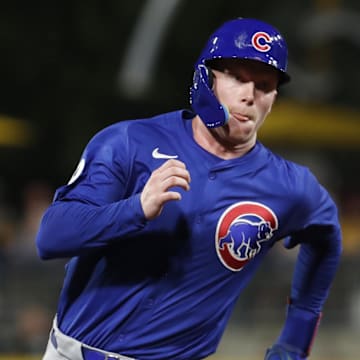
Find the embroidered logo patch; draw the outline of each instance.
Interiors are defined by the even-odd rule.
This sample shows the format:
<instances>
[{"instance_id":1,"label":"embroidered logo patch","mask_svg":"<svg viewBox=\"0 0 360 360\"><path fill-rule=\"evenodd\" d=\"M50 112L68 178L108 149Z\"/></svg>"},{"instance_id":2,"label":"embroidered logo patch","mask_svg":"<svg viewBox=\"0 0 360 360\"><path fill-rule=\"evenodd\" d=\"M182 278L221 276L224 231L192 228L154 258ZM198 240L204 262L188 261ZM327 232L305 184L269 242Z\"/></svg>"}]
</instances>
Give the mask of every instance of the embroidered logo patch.
<instances>
[{"instance_id":1,"label":"embroidered logo patch","mask_svg":"<svg viewBox=\"0 0 360 360\"><path fill-rule=\"evenodd\" d=\"M230 270L234 271L238 271L242 270L244 266L260 252L263 243L271 239L274 231L278 229L278 221L276 216L272 210L263 204L255 202L239 202L226 209L218 221L215 238L215 244L218 256L223 265Z\"/></svg>"}]
</instances>

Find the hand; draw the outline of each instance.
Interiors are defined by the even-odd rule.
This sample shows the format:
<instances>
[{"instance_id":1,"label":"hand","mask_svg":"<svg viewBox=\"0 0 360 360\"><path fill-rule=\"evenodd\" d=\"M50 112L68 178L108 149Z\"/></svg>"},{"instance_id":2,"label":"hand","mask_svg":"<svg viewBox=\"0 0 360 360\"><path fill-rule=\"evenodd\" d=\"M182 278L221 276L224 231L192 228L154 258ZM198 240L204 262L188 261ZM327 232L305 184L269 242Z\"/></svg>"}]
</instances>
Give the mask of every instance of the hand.
<instances>
[{"instance_id":1,"label":"hand","mask_svg":"<svg viewBox=\"0 0 360 360\"><path fill-rule=\"evenodd\" d=\"M295 352L285 349L285 347L279 344L275 344L269 349L267 351L265 355L265 360L306 360L307 358L302 356L299 354Z\"/></svg>"},{"instance_id":2,"label":"hand","mask_svg":"<svg viewBox=\"0 0 360 360\"><path fill-rule=\"evenodd\" d=\"M167 161L158 168L152 172L150 177L145 185L140 197L141 203L146 219L150 220L158 216L161 212L165 203L169 201L181 199L181 193L174 191L169 191L169 189L176 186L188 191L191 188L189 184L191 180L190 175L184 163L178 160L171 159Z\"/></svg>"}]
</instances>

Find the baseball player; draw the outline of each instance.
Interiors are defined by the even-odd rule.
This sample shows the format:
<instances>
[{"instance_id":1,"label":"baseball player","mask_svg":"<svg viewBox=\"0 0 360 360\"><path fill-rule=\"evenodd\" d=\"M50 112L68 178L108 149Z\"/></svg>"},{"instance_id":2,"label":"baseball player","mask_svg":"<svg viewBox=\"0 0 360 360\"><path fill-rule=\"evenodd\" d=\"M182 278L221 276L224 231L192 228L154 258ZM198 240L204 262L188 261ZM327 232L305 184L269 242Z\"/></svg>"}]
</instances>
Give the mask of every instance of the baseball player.
<instances>
[{"instance_id":1,"label":"baseball player","mask_svg":"<svg viewBox=\"0 0 360 360\"><path fill-rule=\"evenodd\" d=\"M274 336L274 345L264 352L266 360L307 359L339 260L341 249L341 238L336 206L327 192L307 168L286 160L270 151L257 140L257 132L271 110L279 87L290 80L287 71L287 46L281 34L273 26L255 19L238 18L224 23L211 35L196 64L190 95L191 110L180 110L146 119L122 121L105 128L94 136L84 150L77 169L68 184L57 189L53 202L44 214L37 238L38 251L41 259L70 258L44 360L96 360L115 359L162 360L192 360L203 359L215 352L236 301L266 255L277 241L283 241L287 248L300 247L289 296L285 322L279 336Z\"/></svg>"}]
</instances>

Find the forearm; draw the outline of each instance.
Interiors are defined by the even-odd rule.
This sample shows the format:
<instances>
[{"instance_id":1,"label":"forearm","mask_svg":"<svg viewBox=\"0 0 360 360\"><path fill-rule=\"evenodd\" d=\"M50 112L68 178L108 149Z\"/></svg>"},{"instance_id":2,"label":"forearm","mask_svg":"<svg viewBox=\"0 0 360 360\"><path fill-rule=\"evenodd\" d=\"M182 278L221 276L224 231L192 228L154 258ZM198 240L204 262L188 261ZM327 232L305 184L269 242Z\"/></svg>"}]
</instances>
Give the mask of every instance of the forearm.
<instances>
[{"instance_id":1,"label":"forearm","mask_svg":"<svg viewBox=\"0 0 360 360\"><path fill-rule=\"evenodd\" d=\"M103 247L137 231L143 228L146 221L140 203L139 194L124 200L103 206L96 206L73 201L58 201L51 205L45 213L42 220L36 240L39 256L43 259L77 256L94 248L98 248Z\"/></svg>"},{"instance_id":2,"label":"forearm","mask_svg":"<svg viewBox=\"0 0 360 360\"><path fill-rule=\"evenodd\" d=\"M295 268L290 298L293 305L312 311L316 313L320 313L329 293L330 288L334 278L340 258L341 250L341 244L340 235L335 233L325 241L319 242L314 241L302 244L300 249Z\"/></svg>"},{"instance_id":3,"label":"forearm","mask_svg":"<svg viewBox=\"0 0 360 360\"><path fill-rule=\"evenodd\" d=\"M327 237L326 241L312 241L301 245L300 251L297 260L293 280L290 301L288 307L286 320L280 336L276 342L294 349L305 356L309 353L314 338L320 321L322 308L326 300L338 266L341 252L341 243L339 234L334 233L331 237Z\"/></svg>"}]
</instances>

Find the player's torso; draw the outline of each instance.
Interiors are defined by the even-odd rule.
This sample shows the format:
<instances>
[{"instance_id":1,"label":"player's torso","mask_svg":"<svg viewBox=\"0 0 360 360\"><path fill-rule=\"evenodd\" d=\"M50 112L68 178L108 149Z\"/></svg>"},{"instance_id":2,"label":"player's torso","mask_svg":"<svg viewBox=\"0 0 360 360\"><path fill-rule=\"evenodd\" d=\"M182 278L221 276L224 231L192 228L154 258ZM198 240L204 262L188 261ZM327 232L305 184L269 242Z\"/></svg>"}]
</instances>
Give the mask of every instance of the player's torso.
<instances>
[{"instance_id":1,"label":"player's torso","mask_svg":"<svg viewBox=\"0 0 360 360\"><path fill-rule=\"evenodd\" d=\"M281 238L290 231L292 225L285 222L294 205L289 195L287 185L282 179L282 172L273 163L267 150L259 144L250 153L239 159L229 160L222 160L200 148L184 128L182 132L164 133L155 136L156 131L148 136L142 147L136 151L133 170L133 175L128 195L140 191L152 172L171 157L184 162L191 176L190 191L185 191L180 188L170 189L181 192L181 200L167 203L159 217L148 223L142 234L164 233L169 239L178 237L182 243L181 249L188 248L191 255L185 263L190 264L195 260L195 266L203 261L203 265L210 264L213 268L213 261L207 261L210 257L229 270L237 272L243 268L248 259L255 258L262 248L266 249L275 241ZM184 243L185 239L192 239L188 244Z\"/></svg>"},{"instance_id":2,"label":"player's torso","mask_svg":"<svg viewBox=\"0 0 360 360\"><path fill-rule=\"evenodd\" d=\"M100 301L108 303L109 313L102 316L109 317L110 326L118 329L111 340L106 331L96 339L96 345L101 347L108 346L112 351L139 349L138 357L155 342L171 337L171 344L181 347L191 343L195 351L211 351L216 346L235 301L273 242L283 237L290 230L284 219L292 207L279 175L269 162L266 150L260 145L243 158L232 161L223 161L206 152L195 143L185 128L167 132L158 131L154 128L143 131L134 141L141 144L130 154L132 166L126 191L128 196L140 192L153 171L170 158L175 158L185 163L192 179L189 192L178 189L182 196L182 200L167 203L159 217L149 222L142 231L119 241L118 245L111 246L99 256L98 265L101 275L96 281L99 286L108 290L99 291L95 297L107 296L103 300L96 298L84 306L84 315L89 317L94 308L94 304ZM207 340L201 338L203 334L207 334ZM90 333L89 339L95 337Z\"/></svg>"}]
</instances>

